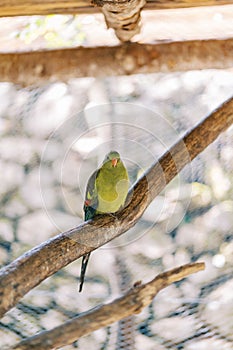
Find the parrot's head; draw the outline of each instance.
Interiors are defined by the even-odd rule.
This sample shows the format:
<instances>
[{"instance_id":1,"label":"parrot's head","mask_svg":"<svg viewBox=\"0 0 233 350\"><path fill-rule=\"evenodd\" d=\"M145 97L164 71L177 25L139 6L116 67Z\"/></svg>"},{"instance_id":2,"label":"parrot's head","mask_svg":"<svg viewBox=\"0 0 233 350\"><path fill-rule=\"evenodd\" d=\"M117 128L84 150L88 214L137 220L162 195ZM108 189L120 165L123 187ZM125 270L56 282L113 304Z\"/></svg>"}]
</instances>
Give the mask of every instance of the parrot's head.
<instances>
[{"instance_id":1,"label":"parrot's head","mask_svg":"<svg viewBox=\"0 0 233 350\"><path fill-rule=\"evenodd\" d=\"M116 168L120 160L120 154L116 151L110 151L106 156L104 162L105 163L107 163L112 167Z\"/></svg>"}]
</instances>

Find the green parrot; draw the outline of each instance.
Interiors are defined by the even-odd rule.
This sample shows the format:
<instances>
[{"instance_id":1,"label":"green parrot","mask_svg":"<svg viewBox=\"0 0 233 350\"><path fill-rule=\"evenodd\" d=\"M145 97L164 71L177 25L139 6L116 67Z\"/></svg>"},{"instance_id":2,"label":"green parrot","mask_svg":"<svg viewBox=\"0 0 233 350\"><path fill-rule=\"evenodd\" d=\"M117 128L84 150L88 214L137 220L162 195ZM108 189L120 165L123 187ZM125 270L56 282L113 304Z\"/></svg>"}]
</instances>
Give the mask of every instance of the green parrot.
<instances>
[{"instance_id":1,"label":"green parrot","mask_svg":"<svg viewBox=\"0 0 233 350\"><path fill-rule=\"evenodd\" d=\"M85 221L91 219L97 215L107 213L114 213L124 207L129 188L129 179L127 170L122 161L119 153L115 151L111 151L106 156L102 164L91 176L88 181L86 191L84 206L84 211ZM90 255L90 253L84 255L82 259L79 293L81 292L83 286L85 274Z\"/></svg>"}]
</instances>

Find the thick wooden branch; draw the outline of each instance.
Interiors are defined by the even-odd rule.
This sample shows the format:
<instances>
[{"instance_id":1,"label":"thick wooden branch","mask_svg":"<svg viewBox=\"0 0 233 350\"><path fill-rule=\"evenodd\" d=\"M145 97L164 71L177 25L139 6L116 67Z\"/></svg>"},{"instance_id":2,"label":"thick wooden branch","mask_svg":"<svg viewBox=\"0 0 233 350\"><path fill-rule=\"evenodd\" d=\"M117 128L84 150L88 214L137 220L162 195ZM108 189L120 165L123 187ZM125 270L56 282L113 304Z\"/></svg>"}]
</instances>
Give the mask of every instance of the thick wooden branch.
<instances>
[{"instance_id":1,"label":"thick wooden branch","mask_svg":"<svg viewBox=\"0 0 233 350\"><path fill-rule=\"evenodd\" d=\"M35 0L2 0L0 3L0 17L13 16L37 15L60 14L92 13L100 11L100 8L93 6L91 0L43 0L39 1ZM159 0L149 0L146 4L146 8L151 9L162 9L183 8L203 6L209 6L226 5L233 4L233 0Z\"/></svg>"},{"instance_id":2,"label":"thick wooden branch","mask_svg":"<svg viewBox=\"0 0 233 350\"><path fill-rule=\"evenodd\" d=\"M106 0L93 0L93 3L101 7L103 13L108 27L114 29L116 36L123 42L131 41L130 40L133 36L139 33L140 29L140 20L141 18L140 13L146 2L146 0L129 0L125 1L119 0L112 1Z\"/></svg>"},{"instance_id":3,"label":"thick wooden branch","mask_svg":"<svg viewBox=\"0 0 233 350\"><path fill-rule=\"evenodd\" d=\"M135 283L134 287L129 290L126 294L119 298L108 304L102 305L94 309L84 313L51 330L42 332L25 340L22 341L13 347L14 350L47 350L61 347L72 343L81 337L99 329L107 326L126 317L139 313L147 306L149 305L158 292L173 283L181 280L189 275L205 269L205 263L194 263L182 266L160 274L151 281L143 285L139 282Z\"/></svg>"},{"instance_id":4,"label":"thick wooden branch","mask_svg":"<svg viewBox=\"0 0 233 350\"><path fill-rule=\"evenodd\" d=\"M19 53L10 53L0 54L0 71L1 81L8 81L19 84L26 85L37 85L44 82L60 80L65 81L72 78L91 76L98 77L144 73L184 71L197 69L224 69L233 67L233 39L226 40L189 41L181 42L174 42L155 45L131 43L112 47L80 48L46 51L42 51Z\"/></svg>"},{"instance_id":5,"label":"thick wooden branch","mask_svg":"<svg viewBox=\"0 0 233 350\"><path fill-rule=\"evenodd\" d=\"M147 207L151 202L177 174L183 167L199 154L233 123L233 97L223 104L189 132L155 163L135 185L130 194L130 203L122 210L114 215L105 215L96 217L94 220L83 223L77 227L56 236L27 252L7 266L0 270L0 316L14 306L25 294L42 281L56 272L63 267L85 254L101 246L125 232L130 228L135 225Z\"/></svg>"}]
</instances>

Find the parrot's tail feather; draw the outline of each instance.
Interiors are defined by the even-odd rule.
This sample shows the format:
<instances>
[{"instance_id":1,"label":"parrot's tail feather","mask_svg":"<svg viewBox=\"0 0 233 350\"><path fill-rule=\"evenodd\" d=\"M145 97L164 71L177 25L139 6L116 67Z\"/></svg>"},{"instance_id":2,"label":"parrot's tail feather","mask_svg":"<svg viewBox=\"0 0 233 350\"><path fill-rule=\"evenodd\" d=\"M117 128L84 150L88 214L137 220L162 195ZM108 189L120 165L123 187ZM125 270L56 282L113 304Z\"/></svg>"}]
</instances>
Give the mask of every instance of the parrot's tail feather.
<instances>
[{"instance_id":1,"label":"parrot's tail feather","mask_svg":"<svg viewBox=\"0 0 233 350\"><path fill-rule=\"evenodd\" d=\"M89 254L84 255L82 259L81 271L80 280L79 292L83 291L82 290L82 286L83 288L85 274L87 266L89 259L91 253L87 253Z\"/></svg>"}]
</instances>

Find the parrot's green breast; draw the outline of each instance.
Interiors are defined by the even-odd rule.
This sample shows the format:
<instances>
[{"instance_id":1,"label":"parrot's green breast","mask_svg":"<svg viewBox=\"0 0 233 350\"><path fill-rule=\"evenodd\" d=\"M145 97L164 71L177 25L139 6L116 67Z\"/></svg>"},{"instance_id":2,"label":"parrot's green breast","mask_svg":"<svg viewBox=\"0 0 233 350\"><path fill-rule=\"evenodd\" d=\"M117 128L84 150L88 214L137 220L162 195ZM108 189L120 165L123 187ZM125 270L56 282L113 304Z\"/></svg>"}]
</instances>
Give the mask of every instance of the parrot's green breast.
<instances>
[{"instance_id":1,"label":"parrot's green breast","mask_svg":"<svg viewBox=\"0 0 233 350\"><path fill-rule=\"evenodd\" d=\"M96 179L96 191L98 196L98 200L97 213L113 213L117 211L124 206L128 192L129 186L129 180L127 171L122 162L120 161L114 169L108 162L103 165Z\"/></svg>"}]
</instances>

